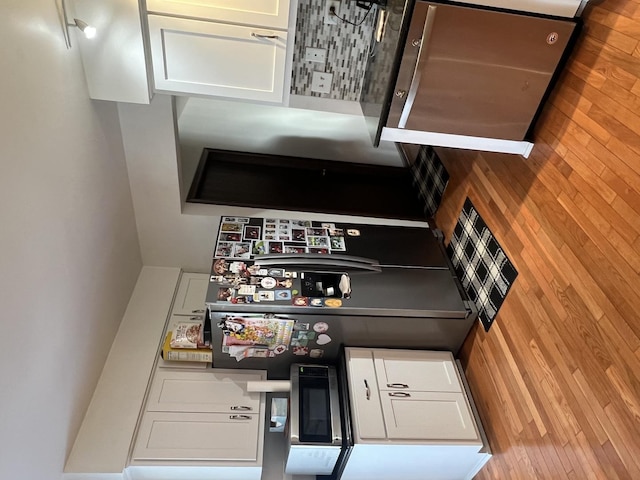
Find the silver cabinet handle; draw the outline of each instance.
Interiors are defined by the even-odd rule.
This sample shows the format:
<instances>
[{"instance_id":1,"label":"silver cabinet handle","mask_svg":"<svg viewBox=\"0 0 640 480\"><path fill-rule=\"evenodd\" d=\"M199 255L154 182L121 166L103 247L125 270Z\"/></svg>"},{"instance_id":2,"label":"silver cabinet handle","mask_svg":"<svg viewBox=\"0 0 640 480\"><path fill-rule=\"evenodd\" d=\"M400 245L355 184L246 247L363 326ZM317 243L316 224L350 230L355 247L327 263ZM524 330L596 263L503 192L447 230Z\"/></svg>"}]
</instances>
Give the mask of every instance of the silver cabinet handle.
<instances>
[{"instance_id":1,"label":"silver cabinet handle","mask_svg":"<svg viewBox=\"0 0 640 480\"><path fill-rule=\"evenodd\" d=\"M387 386L389 388L400 388L405 389L410 387L406 384L400 383L388 383Z\"/></svg>"},{"instance_id":2,"label":"silver cabinet handle","mask_svg":"<svg viewBox=\"0 0 640 480\"><path fill-rule=\"evenodd\" d=\"M389 392L388 395L392 397L410 397L411 395L409 393L405 392Z\"/></svg>"},{"instance_id":3,"label":"silver cabinet handle","mask_svg":"<svg viewBox=\"0 0 640 480\"><path fill-rule=\"evenodd\" d=\"M237 415L231 415L228 417L232 420L251 420L252 417L248 415L239 415L235 414Z\"/></svg>"},{"instance_id":4,"label":"silver cabinet handle","mask_svg":"<svg viewBox=\"0 0 640 480\"><path fill-rule=\"evenodd\" d=\"M190 313L203 313L206 311L203 309L195 309Z\"/></svg>"},{"instance_id":5,"label":"silver cabinet handle","mask_svg":"<svg viewBox=\"0 0 640 480\"><path fill-rule=\"evenodd\" d=\"M405 128L418 90L424 65L428 50L428 46L433 28L437 7L433 5L429 5L422 35L422 39L415 68L406 102L405 102L398 124L398 128Z\"/></svg>"},{"instance_id":6,"label":"silver cabinet handle","mask_svg":"<svg viewBox=\"0 0 640 480\"><path fill-rule=\"evenodd\" d=\"M277 39L278 37L278 35L272 34L262 34L254 32L252 32L251 35L253 37L267 39Z\"/></svg>"},{"instance_id":7,"label":"silver cabinet handle","mask_svg":"<svg viewBox=\"0 0 640 480\"><path fill-rule=\"evenodd\" d=\"M364 382L366 390L366 399L369 400L370 400L370 396L371 394L369 386L367 381L365 378Z\"/></svg>"},{"instance_id":8,"label":"silver cabinet handle","mask_svg":"<svg viewBox=\"0 0 640 480\"><path fill-rule=\"evenodd\" d=\"M246 406L233 406L232 405L231 410L238 411L251 411L252 409L252 407Z\"/></svg>"},{"instance_id":9,"label":"silver cabinet handle","mask_svg":"<svg viewBox=\"0 0 640 480\"><path fill-rule=\"evenodd\" d=\"M190 320L201 320L204 318L201 316L192 316L191 315Z\"/></svg>"}]
</instances>

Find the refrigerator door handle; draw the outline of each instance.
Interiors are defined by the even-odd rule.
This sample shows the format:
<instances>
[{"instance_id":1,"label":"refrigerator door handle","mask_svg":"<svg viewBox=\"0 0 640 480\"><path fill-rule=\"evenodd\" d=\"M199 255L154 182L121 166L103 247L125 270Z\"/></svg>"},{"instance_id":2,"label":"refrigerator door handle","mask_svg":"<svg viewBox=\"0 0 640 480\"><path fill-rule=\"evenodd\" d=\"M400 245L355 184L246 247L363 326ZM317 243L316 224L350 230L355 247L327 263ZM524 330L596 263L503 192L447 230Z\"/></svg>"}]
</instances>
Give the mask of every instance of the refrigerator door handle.
<instances>
[{"instance_id":1,"label":"refrigerator door handle","mask_svg":"<svg viewBox=\"0 0 640 480\"><path fill-rule=\"evenodd\" d=\"M400 118L398 122L398 128L405 128L413 106L419 87L424 66L428 52L429 43L437 10L436 5L429 5L421 39L418 57L406 101L402 110Z\"/></svg>"},{"instance_id":2,"label":"refrigerator door handle","mask_svg":"<svg viewBox=\"0 0 640 480\"><path fill-rule=\"evenodd\" d=\"M300 269L310 269L315 271L344 270L357 270L374 272L379 273L382 269L376 260L359 257L355 257L344 255L306 254L274 254L272 255L259 255L255 257L255 264L260 267L296 267Z\"/></svg>"}]
</instances>

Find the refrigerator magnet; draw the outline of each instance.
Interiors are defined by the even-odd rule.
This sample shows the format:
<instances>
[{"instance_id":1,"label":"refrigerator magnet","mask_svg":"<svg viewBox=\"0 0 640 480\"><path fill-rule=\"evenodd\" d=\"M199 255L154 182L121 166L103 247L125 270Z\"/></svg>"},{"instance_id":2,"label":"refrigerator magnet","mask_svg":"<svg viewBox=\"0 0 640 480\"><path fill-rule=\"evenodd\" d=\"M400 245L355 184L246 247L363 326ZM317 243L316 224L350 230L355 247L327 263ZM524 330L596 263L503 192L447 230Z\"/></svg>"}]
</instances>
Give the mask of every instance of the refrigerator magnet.
<instances>
[{"instance_id":1,"label":"refrigerator magnet","mask_svg":"<svg viewBox=\"0 0 640 480\"><path fill-rule=\"evenodd\" d=\"M218 275L222 275L226 273L227 272L229 267L227 261L223 259L218 259L214 261L212 269L214 273Z\"/></svg>"},{"instance_id":2,"label":"refrigerator magnet","mask_svg":"<svg viewBox=\"0 0 640 480\"><path fill-rule=\"evenodd\" d=\"M334 308L341 307L342 305L342 301L341 299L333 298L328 298L324 299L324 305L328 307Z\"/></svg>"},{"instance_id":3,"label":"refrigerator magnet","mask_svg":"<svg viewBox=\"0 0 640 480\"><path fill-rule=\"evenodd\" d=\"M328 335L323 333L324 334L319 334L316 341L318 344L319 345L325 345L331 342L332 338Z\"/></svg>"},{"instance_id":4,"label":"refrigerator magnet","mask_svg":"<svg viewBox=\"0 0 640 480\"><path fill-rule=\"evenodd\" d=\"M324 306L322 298L310 298L309 305L310 303L310 306L318 307L322 307Z\"/></svg>"},{"instance_id":5,"label":"refrigerator magnet","mask_svg":"<svg viewBox=\"0 0 640 480\"><path fill-rule=\"evenodd\" d=\"M258 291L257 294L258 292L259 301L274 301L275 297L274 292L272 291Z\"/></svg>"},{"instance_id":6,"label":"refrigerator magnet","mask_svg":"<svg viewBox=\"0 0 640 480\"><path fill-rule=\"evenodd\" d=\"M329 328L328 324L325 322L317 322L312 327L314 331L318 333L322 333L326 332Z\"/></svg>"},{"instance_id":7,"label":"refrigerator magnet","mask_svg":"<svg viewBox=\"0 0 640 480\"><path fill-rule=\"evenodd\" d=\"M253 295L256 291L256 286L254 285L240 285L238 292L239 295L249 295L253 296Z\"/></svg>"},{"instance_id":8,"label":"refrigerator magnet","mask_svg":"<svg viewBox=\"0 0 640 480\"><path fill-rule=\"evenodd\" d=\"M232 252L234 244L235 243L229 242L218 242L217 249L216 247L215 257L228 257L232 256Z\"/></svg>"},{"instance_id":9,"label":"refrigerator magnet","mask_svg":"<svg viewBox=\"0 0 640 480\"><path fill-rule=\"evenodd\" d=\"M297 346L293 348L293 354L296 355L301 356L305 356L309 354L309 349L305 346Z\"/></svg>"},{"instance_id":10,"label":"refrigerator magnet","mask_svg":"<svg viewBox=\"0 0 640 480\"><path fill-rule=\"evenodd\" d=\"M323 357L324 354L324 350L322 349L313 349L311 350L310 351L310 357L313 358L319 358Z\"/></svg>"},{"instance_id":11,"label":"refrigerator magnet","mask_svg":"<svg viewBox=\"0 0 640 480\"><path fill-rule=\"evenodd\" d=\"M306 241L306 237L305 230L303 229L295 229L295 228L291 230L291 235L292 241L299 242L304 242Z\"/></svg>"},{"instance_id":12,"label":"refrigerator magnet","mask_svg":"<svg viewBox=\"0 0 640 480\"><path fill-rule=\"evenodd\" d=\"M346 246L345 242L344 237L340 236L335 236L337 237L330 237L331 249L333 251L344 251L346 250Z\"/></svg>"},{"instance_id":13,"label":"refrigerator magnet","mask_svg":"<svg viewBox=\"0 0 640 480\"><path fill-rule=\"evenodd\" d=\"M334 229L336 228L334 223L321 223L321 227L323 228L330 229Z\"/></svg>"},{"instance_id":14,"label":"refrigerator magnet","mask_svg":"<svg viewBox=\"0 0 640 480\"><path fill-rule=\"evenodd\" d=\"M267 252L265 242L261 240L256 240L252 242L252 254L255 255L259 255L266 254Z\"/></svg>"},{"instance_id":15,"label":"refrigerator magnet","mask_svg":"<svg viewBox=\"0 0 640 480\"><path fill-rule=\"evenodd\" d=\"M296 331L308 331L309 329L309 323L300 322L296 321L293 326L293 330Z\"/></svg>"},{"instance_id":16,"label":"refrigerator magnet","mask_svg":"<svg viewBox=\"0 0 640 480\"><path fill-rule=\"evenodd\" d=\"M275 296L276 300L290 300L292 296L290 290L275 290Z\"/></svg>"},{"instance_id":17,"label":"refrigerator magnet","mask_svg":"<svg viewBox=\"0 0 640 480\"><path fill-rule=\"evenodd\" d=\"M232 223L226 222L228 223L222 223L221 227L221 231L226 232L239 232L243 229L242 228L243 225L238 223Z\"/></svg>"},{"instance_id":18,"label":"refrigerator magnet","mask_svg":"<svg viewBox=\"0 0 640 480\"><path fill-rule=\"evenodd\" d=\"M292 304L295 306L308 306L309 302L309 301L308 297L299 296L295 296L294 298L293 296Z\"/></svg>"},{"instance_id":19,"label":"refrigerator magnet","mask_svg":"<svg viewBox=\"0 0 640 480\"><path fill-rule=\"evenodd\" d=\"M332 228L334 229L329 229L329 235L333 237L334 236L344 236L344 230L340 228Z\"/></svg>"},{"instance_id":20,"label":"refrigerator magnet","mask_svg":"<svg viewBox=\"0 0 640 480\"><path fill-rule=\"evenodd\" d=\"M276 254L284 253L283 252L283 246L282 242L269 241L269 253Z\"/></svg>"},{"instance_id":21,"label":"refrigerator magnet","mask_svg":"<svg viewBox=\"0 0 640 480\"><path fill-rule=\"evenodd\" d=\"M283 287L288 289L292 287L293 283L291 279L285 279L281 280L277 280L275 284L279 287Z\"/></svg>"},{"instance_id":22,"label":"refrigerator magnet","mask_svg":"<svg viewBox=\"0 0 640 480\"><path fill-rule=\"evenodd\" d=\"M244 228L244 240L257 240L261 238L261 227L255 226L245 225Z\"/></svg>"},{"instance_id":23,"label":"refrigerator magnet","mask_svg":"<svg viewBox=\"0 0 640 480\"><path fill-rule=\"evenodd\" d=\"M273 268L268 270L268 276L275 277L283 277L284 275L284 269L277 268Z\"/></svg>"},{"instance_id":24,"label":"refrigerator magnet","mask_svg":"<svg viewBox=\"0 0 640 480\"><path fill-rule=\"evenodd\" d=\"M357 229L347 229L347 235L352 236L360 236L360 231Z\"/></svg>"},{"instance_id":25,"label":"refrigerator magnet","mask_svg":"<svg viewBox=\"0 0 640 480\"><path fill-rule=\"evenodd\" d=\"M227 301L231 298L233 293L232 289L228 288L220 288L218 291L217 297L218 301Z\"/></svg>"},{"instance_id":26,"label":"refrigerator magnet","mask_svg":"<svg viewBox=\"0 0 640 480\"><path fill-rule=\"evenodd\" d=\"M260 283L262 287L267 289L271 289L275 287L277 282L276 281L273 277L264 277L261 281Z\"/></svg>"},{"instance_id":27,"label":"refrigerator magnet","mask_svg":"<svg viewBox=\"0 0 640 480\"><path fill-rule=\"evenodd\" d=\"M284 345L281 344L274 347L273 352L277 355L284 353L287 349L288 348Z\"/></svg>"}]
</instances>

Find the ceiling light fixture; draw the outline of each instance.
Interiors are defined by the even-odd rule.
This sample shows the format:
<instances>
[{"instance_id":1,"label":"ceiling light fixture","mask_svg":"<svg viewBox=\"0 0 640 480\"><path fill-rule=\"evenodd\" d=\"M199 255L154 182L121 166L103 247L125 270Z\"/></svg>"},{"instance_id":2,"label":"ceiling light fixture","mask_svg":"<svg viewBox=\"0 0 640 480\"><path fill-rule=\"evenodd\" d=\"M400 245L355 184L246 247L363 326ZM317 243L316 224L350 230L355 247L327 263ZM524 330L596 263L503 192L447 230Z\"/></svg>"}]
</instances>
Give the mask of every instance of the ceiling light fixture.
<instances>
[{"instance_id":1,"label":"ceiling light fixture","mask_svg":"<svg viewBox=\"0 0 640 480\"><path fill-rule=\"evenodd\" d=\"M95 37L97 32L96 28L88 24L84 21L76 18L73 19L73 23L69 21L68 18L65 0L61 0L61 3L63 12L65 28L65 38L66 44L68 49L71 48L71 43L70 36L69 27L76 27L81 30L84 34L86 38L90 39Z\"/></svg>"}]
</instances>

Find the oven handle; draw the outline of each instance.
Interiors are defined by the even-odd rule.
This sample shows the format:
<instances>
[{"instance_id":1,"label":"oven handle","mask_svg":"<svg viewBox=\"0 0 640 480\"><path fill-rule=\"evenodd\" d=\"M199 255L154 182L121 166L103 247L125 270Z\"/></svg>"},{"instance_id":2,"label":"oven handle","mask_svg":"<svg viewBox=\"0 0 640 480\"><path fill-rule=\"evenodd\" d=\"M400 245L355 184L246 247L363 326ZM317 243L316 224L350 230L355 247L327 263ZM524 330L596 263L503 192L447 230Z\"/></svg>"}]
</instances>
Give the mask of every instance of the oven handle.
<instances>
[{"instance_id":1,"label":"oven handle","mask_svg":"<svg viewBox=\"0 0 640 480\"><path fill-rule=\"evenodd\" d=\"M434 24L437 7L429 4L425 23L422 34L418 56L406 102L405 102L398 124L398 128L405 128L413 106L421 80L422 71L426 62L427 53L429 48L429 43Z\"/></svg>"}]
</instances>

